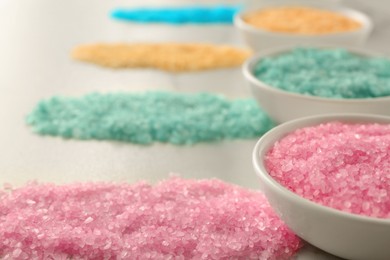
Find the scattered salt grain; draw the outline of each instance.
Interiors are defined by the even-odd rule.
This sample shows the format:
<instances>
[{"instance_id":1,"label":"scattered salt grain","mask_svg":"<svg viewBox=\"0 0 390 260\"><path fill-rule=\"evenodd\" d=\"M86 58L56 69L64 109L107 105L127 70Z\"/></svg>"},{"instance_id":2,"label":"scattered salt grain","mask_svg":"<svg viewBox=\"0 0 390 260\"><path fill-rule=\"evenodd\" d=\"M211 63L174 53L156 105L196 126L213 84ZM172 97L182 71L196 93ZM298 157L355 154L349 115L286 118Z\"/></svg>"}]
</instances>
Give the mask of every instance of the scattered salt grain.
<instances>
[{"instance_id":1,"label":"scattered salt grain","mask_svg":"<svg viewBox=\"0 0 390 260\"><path fill-rule=\"evenodd\" d=\"M123 183L86 183L58 186L51 184L31 184L0 194L0 259L7 259L181 259L223 259L227 258L238 259L289 259L300 248L300 241L283 223L272 210L265 197L261 193L247 190L215 180L185 180L178 178L172 178L153 186L142 182L131 185ZM40 201L38 204L26 205L26 200ZM48 213L43 213L42 209L46 209Z\"/></svg>"},{"instance_id":2,"label":"scattered salt grain","mask_svg":"<svg viewBox=\"0 0 390 260\"><path fill-rule=\"evenodd\" d=\"M258 137L270 129L273 125L270 119L258 106L255 100L249 99L228 100L221 96L206 93L192 94L183 94L155 91L157 92L134 93L90 94L79 98L63 97L55 97L41 101L27 118L27 122L31 125L34 131L43 135L61 136L65 138L109 140L125 141L140 144L150 144L154 142L167 142L178 145L218 141L225 139L241 139Z\"/></svg>"},{"instance_id":3,"label":"scattered salt grain","mask_svg":"<svg viewBox=\"0 0 390 260\"><path fill-rule=\"evenodd\" d=\"M390 218L390 198L387 194L390 190L390 125L374 124L349 124L338 122L328 122L316 126L299 129L286 136L274 144L265 157L266 167L271 176L284 186L303 197L320 204L344 211L356 214L381 218Z\"/></svg>"},{"instance_id":4,"label":"scattered salt grain","mask_svg":"<svg viewBox=\"0 0 390 260\"><path fill-rule=\"evenodd\" d=\"M6 190L10 190L14 187L9 183L4 183L3 186L4 189Z\"/></svg>"}]
</instances>

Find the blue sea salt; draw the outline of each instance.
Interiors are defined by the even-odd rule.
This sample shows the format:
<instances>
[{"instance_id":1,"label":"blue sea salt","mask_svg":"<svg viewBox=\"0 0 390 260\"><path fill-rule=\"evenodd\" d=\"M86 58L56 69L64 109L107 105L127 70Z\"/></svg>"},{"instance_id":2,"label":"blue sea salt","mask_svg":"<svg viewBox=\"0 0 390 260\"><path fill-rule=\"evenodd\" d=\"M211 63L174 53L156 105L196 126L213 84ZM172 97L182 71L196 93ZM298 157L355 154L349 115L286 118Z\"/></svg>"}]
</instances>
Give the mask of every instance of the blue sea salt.
<instances>
[{"instance_id":1,"label":"blue sea salt","mask_svg":"<svg viewBox=\"0 0 390 260\"><path fill-rule=\"evenodd\" d=\"M269 118L258 106L255 100L249 99L228 100L221 96L205 93L191 95L156 91L158 92L130 93L115 93L103 94L95 93L80 97L66 97L56 96L40 102L27 117L27 122L36 133L43 135L61 136L65 138L111 140L130 142L140 144L150 144L154 142L165 142L179 145L203 142L212 142L227 139L239 139L254 138L260 136L271 128L273 124Z\"/></svg>"},{"instance_id":2,"label":"blue sea salt","mask_svg":"<svg viewBox=\"0 0 390 260\"><path fill-rule=\"evenodd\" d=\"M145 8L118 8L112 11L111 16L114 19L137 23L163 23L176 25L193 23L191 24L232 24L234 15L240 10L240 6L234 6L219 5L215 6L198 6L176 7Z\"/></svg>"},{"instance_id":3,"label":"blue sea salt","mask_svg":"<svg viewBox=\"0 0 390 260\"><path fill-rule=\"evenodd\" d=\"M327 98L346 99L356 99L382 97L390 95L390 60L383 57L363 57L343 49L298 48L293 51L274 56L261 59L254 69L254 74L256 77L270 86L291 92Z\"/></svg>"}]
</instances>

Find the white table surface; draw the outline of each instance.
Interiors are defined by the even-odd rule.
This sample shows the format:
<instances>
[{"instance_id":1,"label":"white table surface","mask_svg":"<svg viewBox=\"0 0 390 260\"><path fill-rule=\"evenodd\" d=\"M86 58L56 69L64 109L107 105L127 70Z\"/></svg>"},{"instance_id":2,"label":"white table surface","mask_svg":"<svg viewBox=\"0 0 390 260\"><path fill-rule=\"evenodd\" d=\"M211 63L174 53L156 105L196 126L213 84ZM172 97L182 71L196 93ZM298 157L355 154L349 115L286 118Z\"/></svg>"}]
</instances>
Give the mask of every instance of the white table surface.
<instances>
[{"instance_id":1,"label":"white table surface","mask_svg":"<svg viewBox=\"0 0 390 260\"><path fill-rule=\"evenodd\" d=\"M69 54L74 46L84 43L104 42L197 41L242 45L238 35L232 26L184 26L180 27L141 25L132 25L110 20L107 13L114 7L122 6L164 4L183 4L183 0L150 0L146 1L134 0L123 1L69 0L64 1L46 0L0 0L0 153L0 184L6 182L15 185L20 185L30 180L45 182L67 183L78 181L124 181L133 182L144 179L154 182L168 177L171 172L178 173L185 178L209 178L214 177L249 188L258 189L258 184L251 163L251 152L256 140L228 141L216 144L201 144L190 147L179 147L167 144L155 144L151 146L141 146L120 142L64 140L60 138L38 136L32 133L25 123L24 118L39 100L54 95L65 95L76 96L96 91L104 92L113 91L137 91L149 89L169 90L183 92L210 91L232 97L250 97L250 93L243 79L239 68L234 69L176 75L152 70L115 70L105 69L71 60ZM390 26L390 8L386 0L358 1L344 1L350 6L359 8L372 16L376 24L376 28L367 44L368 48L389 54ZM298 256L298 260L315 259L337 259L308 246ZM191 3L234 3L238 1L197 1Z\"/></svg>"}]
</instances>

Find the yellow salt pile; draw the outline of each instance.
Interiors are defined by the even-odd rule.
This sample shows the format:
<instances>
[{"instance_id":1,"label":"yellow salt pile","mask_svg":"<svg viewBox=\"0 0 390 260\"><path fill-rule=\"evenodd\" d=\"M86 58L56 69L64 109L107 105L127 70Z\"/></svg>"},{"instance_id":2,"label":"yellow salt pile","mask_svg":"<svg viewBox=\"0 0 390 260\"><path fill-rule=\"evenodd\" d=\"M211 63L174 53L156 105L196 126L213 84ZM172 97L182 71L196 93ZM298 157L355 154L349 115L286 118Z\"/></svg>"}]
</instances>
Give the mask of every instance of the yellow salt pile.
<instances>
[{"instance_id":1,"label":"yellow salt pile","mask_svg":"<svg viewBox=\"0 0 390 260\"><path fill-rule=\"evenodd\" d=\"M178 72L195 71L239 66L252 54L247 50L229 46L221 46L209 44L183 43L138 43L136 44L93 44L76 47L73 51L72 55L74 59L97 64L103 66L114 68L154 68L174 72Z\"/></svg>"}]
</instances>

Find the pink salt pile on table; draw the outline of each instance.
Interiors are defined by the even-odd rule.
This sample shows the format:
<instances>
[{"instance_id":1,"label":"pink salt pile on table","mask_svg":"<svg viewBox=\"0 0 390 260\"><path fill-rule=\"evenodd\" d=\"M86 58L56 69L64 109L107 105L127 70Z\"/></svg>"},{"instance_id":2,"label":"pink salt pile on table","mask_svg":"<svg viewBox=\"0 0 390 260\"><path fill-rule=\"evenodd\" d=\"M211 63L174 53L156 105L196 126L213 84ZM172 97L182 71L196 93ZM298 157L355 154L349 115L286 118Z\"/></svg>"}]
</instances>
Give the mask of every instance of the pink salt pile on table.
<instances>
[{"instance_id":1,"label":"pink salt pile on table","mask_svg":"<svg viewBox=\"0 0 390 260\"><path fill-rule=\"evenodd\" d=\"M32 183L20 188L0 193L0 258L5 259L224 259L288 259L300 248L300 240L277 218L262 193L251 191L216 180L186 180L178 178L172 178L153 186L142 182L137 184L89 183L58 186L51 184L36 184Z\"/></svg>"},{"instance_id":2,"label":"pink salt pile on table","mask_svg":"<svg viewBox=\"0 0 390 260\"><path fill-rule=\"evenodd\" d=\"M265 163L268 173L281 184L302 197L326 206L352 213L379 218L390 218L390 125L372 124L349 124L338 122L330 122L311 127L302 128L291 133L275 143L265 157Z\"/></svg>"}]
</instances>

